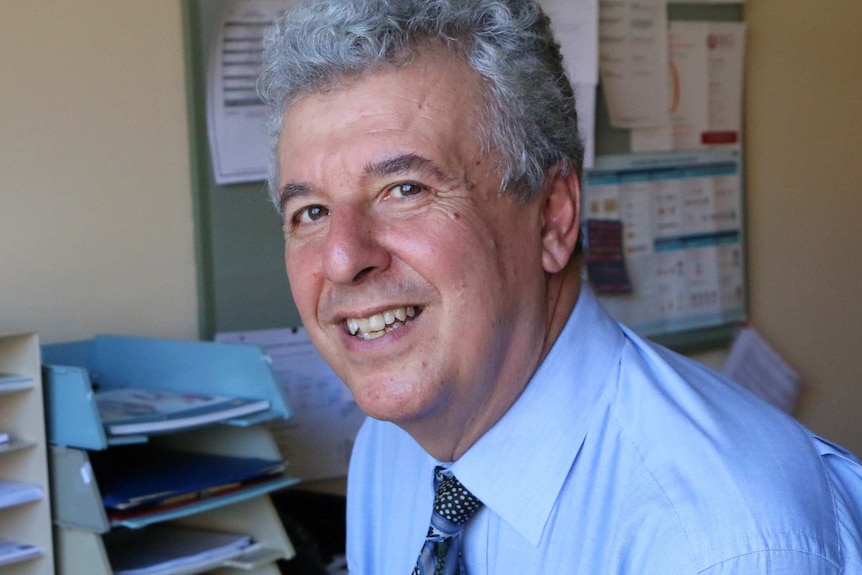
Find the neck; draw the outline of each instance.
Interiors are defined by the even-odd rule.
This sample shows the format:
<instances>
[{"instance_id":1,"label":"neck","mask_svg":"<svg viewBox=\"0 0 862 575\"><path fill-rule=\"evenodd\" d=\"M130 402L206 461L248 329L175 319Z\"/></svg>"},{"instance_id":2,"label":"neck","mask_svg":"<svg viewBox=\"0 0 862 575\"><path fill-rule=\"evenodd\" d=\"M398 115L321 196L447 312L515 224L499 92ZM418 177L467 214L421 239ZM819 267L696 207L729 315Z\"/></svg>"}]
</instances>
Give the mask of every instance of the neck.
<instances>
[{"instance_id":1,"label":"neck","mask_svg":"<svg viewBox=\"0 0 862 575\"><path fill-rule=\"evenodd\" d=\"M563 330L578 300L581 288L581 275L582 269L580 256L573 256L565 269L555 276L559 281L550 283L548 302L548 328L541 358L543 360L550 351L559 335Z\"/></svg>"},{"instance_id":2,"label":"neck","mask_svg":"<svg viewBox=\"0 0 862 575\"><path fill-rule=\"evenodd\" d=\"M516 401L541 363L550 351L564 327L577 302L581 286L580 263L575 259L562 271L549 277L546 323L541 347L537 347L532 360L514 368L505 380L500 379L487 384L488 393L480 394L473 409L466 409L462 401L452 401L454 408L426 420L401 425L430 455L440 461L456 461L477 441L500 420ZM441 430L452 430L452 433L441 433Z\"/></svg>"}]
</instances>

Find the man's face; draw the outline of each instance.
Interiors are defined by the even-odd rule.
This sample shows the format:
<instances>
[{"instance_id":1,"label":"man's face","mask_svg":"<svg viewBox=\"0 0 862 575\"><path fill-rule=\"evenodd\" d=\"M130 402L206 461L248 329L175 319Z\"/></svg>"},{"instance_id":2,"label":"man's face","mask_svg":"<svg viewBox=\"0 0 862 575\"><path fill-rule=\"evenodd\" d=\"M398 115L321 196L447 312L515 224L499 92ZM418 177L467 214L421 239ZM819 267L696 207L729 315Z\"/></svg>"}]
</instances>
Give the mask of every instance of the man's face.
<instances>
[{"instance_id":1,"label":"man's face","mask_svg":"<svg viewBox=\"0 0 862 575\"><path fill-rule=\"evenodd\" d=\"M306 329L318 349L351 390L360 407L374 418L393 421L410 431L441 422L470 429L499 417L521 390L539 361L547 327L547 300L540 234L542 225L541 200L519 205L500 193L496 156L480 150L476 125L480 116L481 80L460 60L443 54L426 56L405 68L370 74L327 93L310 95L291 105L284 118L278 152L288 275L295 300Z\"/></svg>"}]
</instances>

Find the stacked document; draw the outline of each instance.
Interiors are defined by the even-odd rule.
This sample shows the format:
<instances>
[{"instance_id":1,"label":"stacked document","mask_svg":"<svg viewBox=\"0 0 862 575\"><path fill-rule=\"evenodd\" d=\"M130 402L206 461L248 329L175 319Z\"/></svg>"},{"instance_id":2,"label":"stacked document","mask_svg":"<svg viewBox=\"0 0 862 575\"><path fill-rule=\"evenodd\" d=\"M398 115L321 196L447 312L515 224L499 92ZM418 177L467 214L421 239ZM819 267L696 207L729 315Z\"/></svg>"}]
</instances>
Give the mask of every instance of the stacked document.
<instances>
[{"instance_id":1,"label":"stacked document","mask_svg":"<svg viewBox=\"0 0 862 575\"><path fill-rule=\"evenodd\" d=\"M95 396L101 419L108 433L112 435L147 434L185 429L244 416L264 411L271 407L267 399L256 399L189 392L184 393L160 390L131 388L107 388L97 391Z\"/></svg>"},{"instance_id":2,"label":"stacked document","mask_svg":"<svg viewBox=\"0 0 862 575\"><path fill-rule=\"evenodd\" d=\"M223 564L227 560L234 559L257 547L248 535L208 531L164 525L156 525L140 530L114 530L104 535L103 539L114 575L177 575L183 573L198 573Z\"/></svg>"},{"instance_id":3,"label":"stacked document","mask_svg":"<svg viewBox=\"0 0 862 575\"><path fill-rule=\"evenodd\" d=\"M42 487L38 485L16 481L0 480L0 508L8 507L42 499L43 495Z\"/></svg>"},{"instance_id":4,"label":"stacked document","mask_svg":"<svg viewBox=\"0 0 862 575\"><path fill-rule=\"evenodd\" d=\"M105 456L100 452L91 452L91 459L99 484L104 505L111 520L122 520L164 511L283 477L285 468L284 460L247 457L238 457L153 448L146 446L129 446Z\"/></svg>"},{"instance_id":5,"label":"stacked document","mask_svg":"<svg viewBox=\"0 0 862 575\"><path fill-rule=\"evenodd\" d=\"M0 538L0 565L4 565L35 557L40 556L42 552L39 548L34 545Z\"/></svg>"},{"instance_id":6,"label":"stacked document","mask_svg":"<svg viewBox=\"0 0 862 575\"><path fill-rule=\"evenodd\" d=\"M4 372L0 372L0 392L7 390L16 390L31 386L33 382L31 377L13 373Z\"/></svg>"}]
</instances>

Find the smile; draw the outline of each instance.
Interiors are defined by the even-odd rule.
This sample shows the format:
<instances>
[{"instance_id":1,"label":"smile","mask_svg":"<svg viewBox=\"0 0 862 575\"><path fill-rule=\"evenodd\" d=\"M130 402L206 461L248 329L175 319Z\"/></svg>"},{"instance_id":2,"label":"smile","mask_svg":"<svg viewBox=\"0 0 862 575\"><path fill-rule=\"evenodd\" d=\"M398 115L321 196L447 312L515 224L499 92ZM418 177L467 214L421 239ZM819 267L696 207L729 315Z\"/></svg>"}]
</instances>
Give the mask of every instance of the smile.
<instances>
[{"instance_id":1,"label":"smile","mask_svg":"<svg viewBox=\"0 0 862 575\"><path fill-rule=\"evenodd\" d=\"M417 308L414 306L407 306L387 310L383 312L364 318L349 318L345 321L350 334L365 340L372 340L380 337L396 329L398 329L410 323L417 314Z\"/></svg>"}]
</instances>

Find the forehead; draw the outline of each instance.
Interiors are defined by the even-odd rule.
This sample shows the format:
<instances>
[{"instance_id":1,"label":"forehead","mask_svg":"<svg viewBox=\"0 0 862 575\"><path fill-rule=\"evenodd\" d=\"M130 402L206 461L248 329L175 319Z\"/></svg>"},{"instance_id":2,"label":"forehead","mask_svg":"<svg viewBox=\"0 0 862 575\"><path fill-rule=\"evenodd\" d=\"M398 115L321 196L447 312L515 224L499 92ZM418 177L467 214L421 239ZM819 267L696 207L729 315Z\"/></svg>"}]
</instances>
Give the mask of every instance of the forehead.
<instances>
[{"instance_id":1,"label":"forehead","mask_svg":"<svg viewBox=\"0 0 862 575\"><path fill-rule=\"evenodd\" d=\"M280 188L288 181L314 179L314 171L337 160L343 170L352 171L386 156L414 154L440 162L463 162L467 157L478 155L480 148L477 125L483 113L483 84L480 76L457 56L436 52L423 56L406 66L375 71L347 81L331 91L307 95L293 103L285 112L278 147Z\"/></svg>"}]
</instances>

